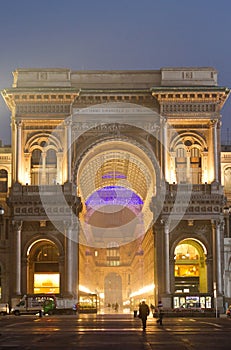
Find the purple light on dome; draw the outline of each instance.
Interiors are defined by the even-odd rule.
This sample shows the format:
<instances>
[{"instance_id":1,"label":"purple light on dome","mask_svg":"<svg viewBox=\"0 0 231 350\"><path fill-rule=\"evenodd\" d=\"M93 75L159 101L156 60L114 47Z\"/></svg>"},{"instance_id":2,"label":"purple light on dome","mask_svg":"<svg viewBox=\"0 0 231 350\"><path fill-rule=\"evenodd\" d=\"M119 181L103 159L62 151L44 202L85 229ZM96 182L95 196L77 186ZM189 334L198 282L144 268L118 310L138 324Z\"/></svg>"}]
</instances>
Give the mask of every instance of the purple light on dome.
<instances>
[{"instance_id":1,"label":"purple light on dome","mask_svg":"<svg viewBox=\"0 0 231 350\"><path fill-rule=\"evenodd\" d=\"M103 189L97 191L99 197L106 202L112 201L116 199L117 197L117 192L112 188L107 188L106 187L102 188ZM112 185L111 187L113 187Z\"/></svg>"},{"instance_id":2,"label":"purple light on dome","mask_svg":"<svg viewBox=\"0 0 231 350\"><path fill-rule=\"evenodd\" d=\"M114 172L112 171L107 173L103 175L102 174L102 179L126 179L126 176L123 174L116 171Z\"/></svg>"},{"instance_id":3,"label":"purple light on dome","mask_svg":"<svg viewBox=\"0 0 231 350\"><path fill-rule=\"evenodd\" d=\"M121 186L106 186L94 192L86 201L86 205L87 207L98 208L102 206L109 205L133 206L140 206L143 204L143 200L135 193L131 190Z\"/></svg>"}]
</instances>

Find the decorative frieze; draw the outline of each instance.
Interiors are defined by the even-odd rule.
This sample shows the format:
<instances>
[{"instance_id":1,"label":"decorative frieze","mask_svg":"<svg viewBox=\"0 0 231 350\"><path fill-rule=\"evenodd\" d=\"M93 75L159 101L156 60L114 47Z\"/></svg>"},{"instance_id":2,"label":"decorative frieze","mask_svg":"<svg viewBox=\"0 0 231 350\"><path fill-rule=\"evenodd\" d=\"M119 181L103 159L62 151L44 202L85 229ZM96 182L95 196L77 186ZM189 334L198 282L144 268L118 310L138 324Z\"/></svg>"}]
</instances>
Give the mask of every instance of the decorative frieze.
<instances>
[{"instance_id":1,"label":"decorative frieze","mask_svg":"<svg viewBox=\"0 0 231 350\"><path fill-rule=\"evenodd\" d=\"M19 183L15 183L10 192L9 204L12 208L14 217L19 219L22 218L36 218L39 220L45 220L50 215L58 220L62 220L66 217L69 217L72 212L76 210L77 206L76 201L76 196L73 196L72 192L72 188L68 189L64 186L23 186ZM63 201L59 198L65 200L66 206L63 206Z\"/></svg>"},{"instance_id":2,"label":"decorative frieze","mask_svg":"<svg viewBox=\"0 0 231 350\"><path fill-rule=\"evenodd\" d=\"M126 122L126 124L122 124L110 122L110 120L106 121L102 121L99 117L99 121L79 122L75 122L73 125L72 130L75 131L80 131L84 132L91 129L96 129L97 132L101 131L106 132L117 132L119 131L124 132L129 131L129 121ZM131 125L138 127L149 132L155 132L160 130L160 125L154 122L136 121L132 121Z\"/></svg>"},{"instance_id":3,"label":"decorative frieze","mask_svg":"<svg viewBox=\"0 0 231 350\"><path fill-rule=\"evenodd\" d=\"M173 113L171 114L180 113L204 113L202 112L206 113L215 112L216 110L216 105L214 104L199 104L193 103L189 104L181 103L177 103L173 104L163 104L161 107L162 113L167 114Z\"/></svg>"},{"instance_id":4,"label":"decorative frieze","mask_svg":"<svg viewBox=\"0 0 231 350\"><path fill-rule=\"evenodd\" d=\"M84 108L88 106L100 104L113 103L117 102L117 103L121 102L139 105L145 106L150 108L157 107L158 104L155 98L154 99L148 90L148 94L141 94L139 93L135 94L130 91L130 93L122 92L111 93L109 94L107 90L103 91L100 94L96 89L93 93L86 92L86 93L82 92L79 97L75 100L74 107L79 107Z\"/></svg>"},{"instance_id":5,"label":"decorative frieze","mask_svg":"<svg viewBox=\"0 0 231 350\"><path fill-rule=\"evenodd\" d=\"M57 205L53 205L49 207L44 208L44 206L39 204L35 205L30 205L29 203L24 205L20 204L15 204L14 207L14 215L15 219L18 216L27 218L28 217L38 217L38 221L40 216L41 217L45 217L50 214L52 214L52 217L57 216L57 219L61 217L62 218L65 216L69 217L72 210L70 207L65 207Z\"/></svg>"},{"instance_id":6,"label":"decorative frieze","mask_svg":"<svg viewBox=\"0 0 231 350\"><path fill-rule=\"evenodd\" d=\"M163 216L166 217L167 216L173 219L179 215L183 217L185 216L189 219L196 218L200 220L211 215L211 217L215 217L223 214L223 210L225 203L225 198L222 192L221 186L213 184L211 185L191 185L193 186L187 184L183 185L169 185L165 195L161 202L161 196L153 197L152 202L150 208L153 212L155 214L161 204L161 211Z\"/></svg>"},{"instance_id":7,"label":"decorative frieze","mask_svg":"<svg viewBox=\"0 0 231 350\"><path fill-rule=\"evenodd\" d=\"M58 104L21 104L17 105L16 109L16 113L19 114L31 114L38 113L40 114L47 113L51 114L56 113L61 113L70 114L70 105L68 104L60 104L56 103Z\"/></svg>"},{"instance_id":8,"label":"decorative frieze","mask_svg":"<svg viewBox=\"0 0 231 350\"><path fill-rule=\"evenodd\" d=\"M177 201L175 196L171 193L166 196L162 211L163 214L173 215L176 214L189 215L193 215L223 214L223 209L225 202L225 197L221 194L196 194L192 193L189 200L187 202L187 196L184 201L184 195L180 195L180 201Z\"/></svg>"}]
</instances>

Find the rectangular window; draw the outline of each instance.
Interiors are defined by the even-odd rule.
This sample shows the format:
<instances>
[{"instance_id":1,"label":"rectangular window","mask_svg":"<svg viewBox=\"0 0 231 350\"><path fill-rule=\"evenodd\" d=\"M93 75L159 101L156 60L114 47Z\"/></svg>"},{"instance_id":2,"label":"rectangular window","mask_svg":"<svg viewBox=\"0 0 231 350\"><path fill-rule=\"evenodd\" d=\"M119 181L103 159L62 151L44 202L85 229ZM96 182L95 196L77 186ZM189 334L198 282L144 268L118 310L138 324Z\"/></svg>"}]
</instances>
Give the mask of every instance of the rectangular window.
<instances>
[{"instance_id":1,"label":"rectangular window","mask_svg":"<svg viewBox=\"0 0 231 350\"><path fill-rule=\"evenodd\" d=\"M34 293L51 293L58 294L60 291L60 274L58 273L52 273L48 274L42 273L35 273L34 276Z\"/></svg>"}]
</instances>

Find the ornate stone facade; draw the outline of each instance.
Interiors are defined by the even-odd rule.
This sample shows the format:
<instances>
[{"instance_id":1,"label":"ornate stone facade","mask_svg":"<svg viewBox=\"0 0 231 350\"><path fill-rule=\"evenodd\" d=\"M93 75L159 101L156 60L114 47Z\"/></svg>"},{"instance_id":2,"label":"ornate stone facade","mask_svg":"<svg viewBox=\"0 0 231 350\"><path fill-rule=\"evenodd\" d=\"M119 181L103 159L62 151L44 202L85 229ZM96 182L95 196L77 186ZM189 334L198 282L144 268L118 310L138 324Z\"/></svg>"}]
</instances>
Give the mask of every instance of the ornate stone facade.
<instances>
[{"instance_id":1,"label":"ornate stone facade","mask_svg":"<svg viewBox=\"0 0 231 350\"><path fill-rule=\"evenodd\" d=\"M220 139L221 110L229 94L229 89L217 86L217 73L215 69L209 68L166 68L150 71L71 71L67 69L19 69L14 72L13 88L3 90L2 95L12 114L12 148L2 147L0 152L1 204L5 211L1 224L1 296L1 300L12 302L24 293L51 292L72 303L79 298L81 292L93 292L98 294L100 307L104 309L117 302L121 308L135 308L142 298L155 305L160 298L166 307L175 307L192 302L199 303L206 308L217 306L221 310L231 297L230 288L225 281L231 280L230 247L230 223L229 219L231 159L228 151L221 150Z\"/></svg>"}]
</instances>

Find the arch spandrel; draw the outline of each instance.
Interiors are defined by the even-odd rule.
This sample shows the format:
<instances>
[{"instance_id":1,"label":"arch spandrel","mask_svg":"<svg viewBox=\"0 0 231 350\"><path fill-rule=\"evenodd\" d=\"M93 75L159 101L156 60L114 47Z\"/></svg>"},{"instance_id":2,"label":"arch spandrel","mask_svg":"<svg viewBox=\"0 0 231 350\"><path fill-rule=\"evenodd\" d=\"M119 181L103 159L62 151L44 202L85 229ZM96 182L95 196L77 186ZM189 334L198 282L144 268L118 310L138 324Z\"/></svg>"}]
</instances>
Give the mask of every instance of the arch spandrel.
<instances>
[{"instance_id":1,"label":"arch spandrel","mask_svg":"<svg viewBox=\"0 0 231 350\"><path fill-rule=\"evenodd\" d=\"M158 108L151 109L147 107L136 104L125 102L111 102L107 103L104 103L88 106L84 108L73 108L71 117L72 129L72 135L75 140L87 132L89 132L89 136L93 139L98 139L101 134L101 138L105 133L111 136L112 138L121 135L133 136L135 139L138 132L134 132L134 128L138 128L144 132L152 135L158 139L159 136L161 120L163 119L158 112Z\"/></svg>"}]
</instances>

